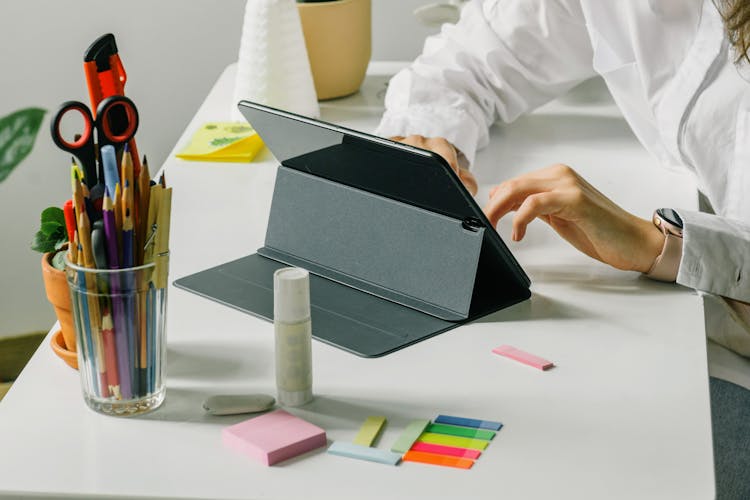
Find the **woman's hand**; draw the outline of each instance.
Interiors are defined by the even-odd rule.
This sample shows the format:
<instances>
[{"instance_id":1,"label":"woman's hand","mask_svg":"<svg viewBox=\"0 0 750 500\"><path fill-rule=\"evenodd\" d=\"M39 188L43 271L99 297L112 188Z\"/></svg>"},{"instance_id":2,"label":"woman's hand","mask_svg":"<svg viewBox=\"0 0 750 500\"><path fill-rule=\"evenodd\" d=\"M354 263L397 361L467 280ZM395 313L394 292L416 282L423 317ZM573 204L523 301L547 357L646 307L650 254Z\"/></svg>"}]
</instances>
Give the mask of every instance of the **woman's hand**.
<instances>
[{"instance_id":1,"label":"woman's hand","mask_svg":"<svg viewBox=\"0 0 750 500\"><path fill-rule=\"evenodd\" d=\"M512 239L517 242L524 238L529 223L536 218L544 220L560 235L583 253L619 269L648 272L664 245L664 235L649 221L635 216L622 209L594 188L570 167L558 164L508 180L495 187L490 193L490 201L483 209L493 226L510 211L514 211Z\"/></svg>"},{"instance_id":2,"label":"woman's hand","mask_svg":"<svg viewBox=\"0 0 750 500\"><path fill-rule=\"evenodd\" d=\"M430 138L418 135L412 135L407 137L396 136L389 139L420 148L432 151L443 157L457 174L462 182L473 197L477 192L477 183L474 176L470 171L459 166L457 150L452 144L442 137Z\"/></svg>"}]
</instances>

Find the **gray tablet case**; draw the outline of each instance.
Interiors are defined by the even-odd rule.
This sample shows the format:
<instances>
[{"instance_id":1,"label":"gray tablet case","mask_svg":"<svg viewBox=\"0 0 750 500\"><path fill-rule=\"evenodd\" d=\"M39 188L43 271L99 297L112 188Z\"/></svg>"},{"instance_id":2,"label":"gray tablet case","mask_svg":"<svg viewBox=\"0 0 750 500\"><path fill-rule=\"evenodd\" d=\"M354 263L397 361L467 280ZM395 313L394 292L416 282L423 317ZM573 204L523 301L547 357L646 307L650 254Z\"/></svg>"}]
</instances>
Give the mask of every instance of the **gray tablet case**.
<instances>
[{"instance_id":1,"label":"gray tablet case","mask_svg":"<svg viewBox=\"0 0 750 500\"><path fill-rule=\"evenodd\" d=\"M264 246L257 253L177 280L174 285L268 320L273 318L273 271L289 265L305 268L311 272L311 296L313 335L320 340L365 357L381 356L529 297L528 280L514 259L511 263L497 245L498 237L471 200L466 216L458 218L455 209L464 210L466 192L436 211L433 203L442 204L441 198L414 194L416 204L404 200L409 194L400 186L388 193L389 185L410 180L409 165L400 172L401 179L393 177L394 170L385 167L378 181L367 180L374 165L367 165L382 147L362 134L243 101L240 107L281 163L278 169ZM435 164L435 155L387 145L385 154L398 165L408 158L418 160L412 165ZM445 165L436 165L441 172L432 181L449 186L448 193L463 187L445 171ZM333 130L337 135L333 145L312 137ZM290 134L305 136L289 141Z\"/></svg>"}]
</instances>

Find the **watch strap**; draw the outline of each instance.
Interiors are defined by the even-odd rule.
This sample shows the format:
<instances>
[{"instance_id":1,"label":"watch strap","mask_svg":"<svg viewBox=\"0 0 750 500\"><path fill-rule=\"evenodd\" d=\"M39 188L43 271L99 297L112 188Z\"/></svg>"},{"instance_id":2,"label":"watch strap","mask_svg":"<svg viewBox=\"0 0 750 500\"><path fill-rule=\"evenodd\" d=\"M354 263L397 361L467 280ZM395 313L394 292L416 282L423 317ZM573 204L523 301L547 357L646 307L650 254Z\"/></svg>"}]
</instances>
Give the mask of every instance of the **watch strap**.
<instances>
[{"instance_id":1,"label":"watch strap","mask_svg":"<svg viewBox=\"0 0 750 500\"><path fill-rule=\"evenodd\" d=\"M661 281L670 282L674 282L677 276L682 255L683 240L680 228L671 229L671 225L665 221L655 212L653 219L654 224L662 231L665 236L665 241L662 251L646 274L647 277Z\"/></svg>"}]
</instances>

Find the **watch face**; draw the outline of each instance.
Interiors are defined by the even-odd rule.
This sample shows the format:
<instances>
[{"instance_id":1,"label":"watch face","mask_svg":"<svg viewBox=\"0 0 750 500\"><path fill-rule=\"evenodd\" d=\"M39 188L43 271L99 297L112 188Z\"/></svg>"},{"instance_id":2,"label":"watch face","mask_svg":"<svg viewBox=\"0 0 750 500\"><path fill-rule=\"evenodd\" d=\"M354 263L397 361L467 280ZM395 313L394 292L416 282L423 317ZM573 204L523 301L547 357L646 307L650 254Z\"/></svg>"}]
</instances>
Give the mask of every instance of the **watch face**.
<instances>
[{"instance_id":1,"label":"watch face","mask_svg":"<svg viewBox=\"0 0 750 500\"><path fill-rule=\"evenodd\" d=\"M661 208L657 209L657 213L662 219L676 227L683 229L683 222L677 212L670 208Z\"/></svg>"}]
</instances>

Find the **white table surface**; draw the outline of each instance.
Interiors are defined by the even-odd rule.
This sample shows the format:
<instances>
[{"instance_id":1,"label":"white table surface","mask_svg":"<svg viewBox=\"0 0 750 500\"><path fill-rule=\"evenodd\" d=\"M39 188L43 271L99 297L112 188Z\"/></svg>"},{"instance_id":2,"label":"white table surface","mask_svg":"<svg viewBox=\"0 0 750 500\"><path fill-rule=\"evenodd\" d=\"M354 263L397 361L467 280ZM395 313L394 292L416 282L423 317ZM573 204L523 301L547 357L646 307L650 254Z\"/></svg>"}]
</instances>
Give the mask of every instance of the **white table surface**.
<instances>
[{"instance_id":1,"label":"white table surface","mask_svg":"<svg viewBox=\"0 0 750 500\"><path fill-rule=\"evenodd\" d=\"M0 405L0 498L106 496L176 498L435 498L708 499L715 495L703 311L697 296L689 289L650 281L635 273L617 271L578 254L542 223L534 222L523 242L509 245L532 279L532 299L382 358L363 359L316 341L313 345L315 402L292 412L326 429L329 440L351 440L367 415L385 415L389 422L378 446L388 448L411 419L430 419L441 413L503 421L505 425L470 471L410 463L392 467L328 455L322 449L269 468L221 446L221 429L248 416L212 417L204 414L200 402L210 394L259 392L274 394L272 325L174 287L169 287L167 397L163 406L152 414L135 418L102 417L85 407L76 373L57 359L45 341ZM595 84L589 90L550 104L508 127L494 129L491 146L479 154L476 168L483 202L490 185L515 173L557 162L572 164L603 192L629 210L647 218L656 206L696 207L692 179L659 169L636 141L614 106ZM175 279L256 251L264 237L276 164L267 150L252 164L215 164L180 161L171 155L164 166L168 183L174 187L170 279ZM322 119L372 132L381 112L386 66L374 65L360 95L322 104ZM226 69L175 147L179 150L202 122L228 119L234 68ZM557 367L545 373L492 354L491 348L507 343L555 361ZM499 233L509 241L509 221L500 221Z\"/></svg>"}]
</instances>

